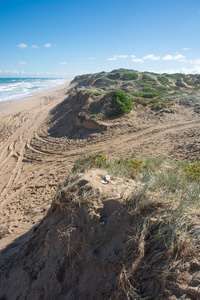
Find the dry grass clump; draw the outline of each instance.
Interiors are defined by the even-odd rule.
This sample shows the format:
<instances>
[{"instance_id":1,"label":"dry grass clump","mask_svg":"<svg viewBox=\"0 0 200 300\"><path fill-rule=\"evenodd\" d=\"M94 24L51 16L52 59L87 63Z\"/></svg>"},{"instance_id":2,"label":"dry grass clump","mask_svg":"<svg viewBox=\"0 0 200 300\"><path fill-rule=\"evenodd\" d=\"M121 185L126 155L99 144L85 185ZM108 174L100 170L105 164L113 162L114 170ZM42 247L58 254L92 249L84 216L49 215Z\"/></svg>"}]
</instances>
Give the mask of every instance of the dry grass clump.
<instances>
[{"instance_id":1,"label":"dry grass clump","mask_svg":"<svg viewBox=\"0 0 200 300\"><path fill-rule=\"evenodd\" d=\"M169 299L169 291L174 290L180 293L179 283L183 280L180 276L180 266L194 257L199 257L200 243L200 225L199 221L200 211L200 186L198 182L188 178L184 164L177 164L155 159L138 160L134 158L127 158L109 162L102 154L94 154L82 157L76 162L67 182L57 195L57 203L63 207L70 208L75 217L78 207L86 212L88 222L96 222L101 226L105 226L105 232L107 232L106 226L111 226L108 232L110 241L114 241L113 234L120 230L124 236L124 242L118 246L123 254L120 260L113 264L116 275L115 283L111 289L109 299ZM120 205L113 214L111 223L103 216L104 202L94 194L90 184L81 179L82 174L92 168L100 168L105 169L105 174L119 174L126 178L132 178L131 170L136 170L134 190L130 195L119 199ZM66 233L62 231L62 238L69 244L71 232L75 230L72 223ZM106 237L101 236L101 243L106 244ZM122 227L119 227L120 221Z\"/></svg>"}]
</instances>

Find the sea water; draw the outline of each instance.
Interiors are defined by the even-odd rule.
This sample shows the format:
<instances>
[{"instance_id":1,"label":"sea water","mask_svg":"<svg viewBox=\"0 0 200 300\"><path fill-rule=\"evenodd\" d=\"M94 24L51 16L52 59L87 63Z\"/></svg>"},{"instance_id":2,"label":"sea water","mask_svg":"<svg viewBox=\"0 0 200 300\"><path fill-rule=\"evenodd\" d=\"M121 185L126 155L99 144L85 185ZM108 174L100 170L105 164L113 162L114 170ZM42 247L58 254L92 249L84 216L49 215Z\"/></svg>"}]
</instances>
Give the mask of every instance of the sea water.
<instances>
[{"instance_id":1,"label":"sea water","mask_svg":"<svg viewBox=\"0 0 200 300\"><path fill-rule=\"evenodd\" d=\"M58 85L62 84L66 82L66 79L38 78L0 78L0 102L9 101L17 99L24 97L30 96L37 92L40 92L46 89L49 89Z\"/></svg>"}]
</instances>

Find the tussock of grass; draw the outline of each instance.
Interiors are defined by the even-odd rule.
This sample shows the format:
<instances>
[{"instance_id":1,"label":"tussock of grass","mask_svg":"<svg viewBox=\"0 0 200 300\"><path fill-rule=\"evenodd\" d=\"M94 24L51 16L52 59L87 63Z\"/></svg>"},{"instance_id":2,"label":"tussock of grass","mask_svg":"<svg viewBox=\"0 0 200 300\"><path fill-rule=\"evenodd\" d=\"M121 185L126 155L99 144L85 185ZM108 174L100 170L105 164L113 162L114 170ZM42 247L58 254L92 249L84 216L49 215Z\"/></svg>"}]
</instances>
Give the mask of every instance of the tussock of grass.
<instances>
[{"instance_id":1,"label":"tussock of grass","mask_svg":"<svg viewBox=\"0 0 200 300\"><path fill-rule=\"evenodd\" d=\"M188 167L194 168L194 163L187 162L179 163L169 162L163 159L149 158L144 160L135 158L123 158L115 160L108 160L103 154L97 153L80 157L76 162L72 171L71 176L67 185L60 193L58 199L64 200L64 205L69 206L69 201L73 201L71 205L83 205L88 206L88 212L94 203L93 196L90 190L85 190L83 194L78 187L77 179L83 173L92 168L103 168L108 175L122 177L129 182L134 182L134 187L133 192L127 196L121 198L121 219L126 214L126 222L130 222L131 226L127 243L127 251L130 251L130 257L126 256L126 261L123 261L124 265L120 270L115 291L110 297L110 299L146 299L145 294L148 299L162 299L163 293L166 288L167 284L172 282L174 277L176 282L179 275L174 268L178 261L198 255L200 244L200 230L198 217L200 205L200 186L196 178L190 177L187 174ZM151 290L151 298L149 298L149 290L148 283L152 281L156 282L157 289L154 294ZM141 281L144 285L144 273L147 278L147 284L142 292L140 286ZM144 298L140 297L143 293ZM134 181L129 180L131 177Z\"/></svg>"},{"instance_id":2,"label":"tussock of grass","mask_svg":"<svg viewBox=\"0 0 200 300\"><path fill-rule=\"evenodd\" d=\"M135 158L123 158L113 161L107 159L104 155L98 153L87 156L83 156L77 160L74 166L73 172L77 173L84 172L92 168L103 168L107 170L108 174L125 178L135 179L138 183L136 186L135 191L125 202L130 212L130 206L132 212L139 208L141 209L152 204L161 203L164 205L169 204L167 209L164 214L160 219L156 221L156 226L159 226L158 232L159 238L162 237L167 249L170 253L177 250L176 256L178 255L181 246L186 252L186 243L188 246L191 239L191 233L195 235L191 240L199 239L200 232L195 233L190 216L190 211L200 207L200 189L199 178L200 162L191 163L187 162L183 163L171 163L161 159L150 158L143 160ZM185 223L187 219L187 217L191 224L187 226ZM183 247L183 238L187 235L186 240ZM169 239L171 242L170 251L169 249ZM174 246L176 241L179 245Z\"/></svg>"}]
</instances>

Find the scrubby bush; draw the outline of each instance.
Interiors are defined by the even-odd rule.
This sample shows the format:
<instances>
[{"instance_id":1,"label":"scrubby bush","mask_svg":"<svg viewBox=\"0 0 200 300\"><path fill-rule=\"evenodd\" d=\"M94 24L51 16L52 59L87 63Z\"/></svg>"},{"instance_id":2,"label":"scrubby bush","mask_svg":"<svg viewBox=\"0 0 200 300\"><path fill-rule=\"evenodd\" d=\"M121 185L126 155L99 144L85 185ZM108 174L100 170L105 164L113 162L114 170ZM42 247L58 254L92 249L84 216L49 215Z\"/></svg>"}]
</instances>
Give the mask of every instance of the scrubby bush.
<instances>
[{"instance_id":1,"label":"scrubby bush","mask_svg":"<svg viewBox=\"0 0 200 300\"><path fill-rule=\"evenodd\" d=\"M167 78L163 76L158 76L157 79L162 85L170 85L168 78Z\"/></svg>"},{"instance_id":2,"label":"scrubby bush","mask_svg":"<svg viewBox=\"0 0 200 300\"><path fill-rule=\"evenodd\" d=\"M142 79L142 80L154 83L155 84L157 84L157 81L153 78L150 76L146 74L143 74Z\"/></svg>"},{"instance_id":3,"label":"scrubby bush","mask_svg":"<svg viewBox=\"0 0 200 300\"><path fill-rule=\"evenodd\" d=\"M166 76L176 80L181 80L182 76L182 74L178 73L174 73L176 74L166 74Z\"/></svg>"},{"instance_id":4,"label":"scrubby bush","mask_svg":"<svg viewBox=\"0 0 200 300\"><path fill-rule=\"evenodd\" d=\"M167 104L163 102L159 101L160 102L153 103L151 107L152 109L157 111L160 110L161 110L167 107Z\"/></svg>"},{"instance_id":5,"label":"scrubby bush","mask_svg":"<svg viewBox=\"0 0 200 300\"><path fill-rule=\"evenodd\" d=\"M149 105L150 106L152 110L154 110L158 111L168 107L174 104L173 103L171 100L163 100L157 97L146 97L149 95L146 93L144 98L144 96L142 92L134 92L131 94L135 96L135 99L134 97L133 101L137 106L137 104L141 104L141 105L145 106Z\"/></svg>"},{"instance_id":6,"label":"scrubby bush","mask_svg":"<svg viewBox=\"0 0 200 300\"><path fill-rule=\"evenodd\" d=\"M94 80L94 79L90 77L91 78L86 78L80 81L78 84L79 87L82 86L86 87L91 85Z\"/></svg>"},{"instance_id":7,"label":"scrubby bush","mask_svg":"<svg viewBox=\"0 0 200 300\"><path fill-rule=\"evenodd\" d=\"M104 94L104 92L102 91L85 91L90 95L98 96Z\"/></svg>"},{"instance_id":8,"label":"scrubby bush","mask_svg":"<svg viewBox=\"0 0 200 300\"><path fill-rule=\"evenodd\" d=\"M106 158L105 156L99 153L94 153L96 154L84 155L77 159L72 170L73 172L77 173L84 172L94 167L99 168L107 168L110 164L110 163Z\"/></svg>"},{"instance_id":9,"label":"scrubby bush","mask_svg":"<svg viewBox=\"0 0 200 300\"><path fill-rule=\"evenodd\" d=\"M190 80L184 75L183 76L183 80L187 85L194 86L195 88L195 83Z\"/></svg>"},{"instance_id":10,"label":"scrubby bush","mask_svg":"<svg viewBox=\"0 0 200 300\"><path fill-rule=\"evenodd\" d=\"M121 78L121 80L137 80L138 78L138 74L136 73L125 73Z\"/></svg>"},{"instance_id":11,"label":"scrubby bush","mask_svg":"<svg viewBox=\"0 0 200 300\"><path fill-rule=\"evenodd\" d=\"M194 84L200 84L200 79L198 79L194 81Z\"/></svg>"},{"instance_id":12,"label":"scrubby bush","mask_svg":"<svg viewBox=\"0 0 200 300\"><path fill-rule=\"evenodd\" d=\"M137 96L145 98L149 98L162 97L164 96L164 93L160 91L152 89L153 88L144 88L143 87L142 92L133 92L132 95L137 97Z\"/></svg>"},{"instance_id":13,"label":"scrubby bush","mask_svg":"<svg viewBox=\"0 0 200 300\"><path fill-rule=\"evenodd\" d=\"M180 80L176 80L178 81L175 83L177 87L185 87L186 88L185 84Z\"/></svg>"},{"instance_id":14,"label":"scrubby bush","mask_svg":"<svg viewBox=\"0 0 200 300\"><path fill-rule=\"evenodd\" d=\"M185 168L187 177L188 177L194 180L200 181L200 161L195 162L190 164Z\"/></svg>"},{"instance_id":15,"label":"scrubby bush","mask_svg":"<svg viewBox=\"0 0 200 300\"><path fill-rule=\"evenodd\" d=\"M137 172L141 172L142 170L145 166L142 160L140 160L132 158L122 158L118 160L117 160L114 162L117 166L123 170L123 169L127 170L125 171L126 177L127 177L135 179Z\"/></svg>"},{"instance_id":16,"label":"scrubby bush","mask_svg":"<svg viewBox=\"0 0 200 300\"><path fill-rule=\"evenodd\" d=\"M132 104L131 100L128 96L127 94L120 90L115 90L110 93L112 97L112 99L114 106L114 115L117 116L121 114L126 114L130 113L130 112L132 108Z\"/></svg>"},{"instance_id":17,"label":"scrubby bush","mask_svg":"<svg viewBox=\"0 0 200 300\"><path fill-rule=\"evenodd\" d=\"M118 72L114 73L110 73L107 77L112 80L118 80L121 76L122 75Z\"/></svg>"},{"instance_id":18,"label":"scrubby bush","mask_svg":"<svg viewBox=\"0 0 200 300\"><path fill-rule=\"evenodd\" d=\"M103 88L108 87L113 84L112 80L111 80L107 78L103 77L104 78L100 78L94 81L96 82L93 83L93 87L94 86L98 88Z\"/></svg>"}]
</instances>

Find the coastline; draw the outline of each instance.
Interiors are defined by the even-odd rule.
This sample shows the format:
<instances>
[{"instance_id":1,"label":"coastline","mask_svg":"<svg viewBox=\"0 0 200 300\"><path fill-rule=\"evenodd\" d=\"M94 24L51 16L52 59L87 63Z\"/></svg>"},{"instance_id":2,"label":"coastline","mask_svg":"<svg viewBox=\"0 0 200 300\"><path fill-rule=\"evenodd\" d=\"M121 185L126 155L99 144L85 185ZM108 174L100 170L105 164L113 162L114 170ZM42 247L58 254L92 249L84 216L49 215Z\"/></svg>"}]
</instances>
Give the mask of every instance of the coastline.
<instances>
[{"instance_id":1,"label":"coastline","mask_svg":"<svg viewBox=\"0 0 200 300\"><path fill-rule=\"evenodd\" d=\"M47 97L56 97L54 98L61 97L61 95L63 95L68 88L70 84L70 81L67 81L63 84L59 85L52 87L54 88L46 89L44 90L39 92L35 92L33 95L21 98L8 101L4 101L0 102L0 118L8 114L15 113L19 112L23 110L30 109L39 104L41 100Z\"/></svg>"},{"instance_id":2,"label":"coastline","mask_svg":"<svg viewBox=\"0 0 200 300\"><path fill-rule=\"evenodd\" d=\"M67 97L66 93L70 86L70 80L62 84L54 87L34 94L28 97L0 103L0 175L3 180L0 183L0 216L1 220L0 235L4 234L0 244L0 250L4 248L18 237L23 235L42 219L44 215L43 208L37 215L34 211L39 209L38 207L45 205L49 208L51 196L53 197L56 188L53 184L50 188L48 198L44 197L39 193L30 194L27 198L27 191L36 185L40 186L43 177L39 174L43 172L45 181L52 168L52 160L49 167L48 162L37 162L37 158L28 160L25 156L27 149L32 149L31 141L37 133L39 128L43 123L48 115L51 109ZM44 160L48 159L45 150L42 154ZM25 211L20 211L23 205ZM36 178L33 174L38 171ZM49 180L44 184L48 184Z\"/></svg>"}]
</instances>

